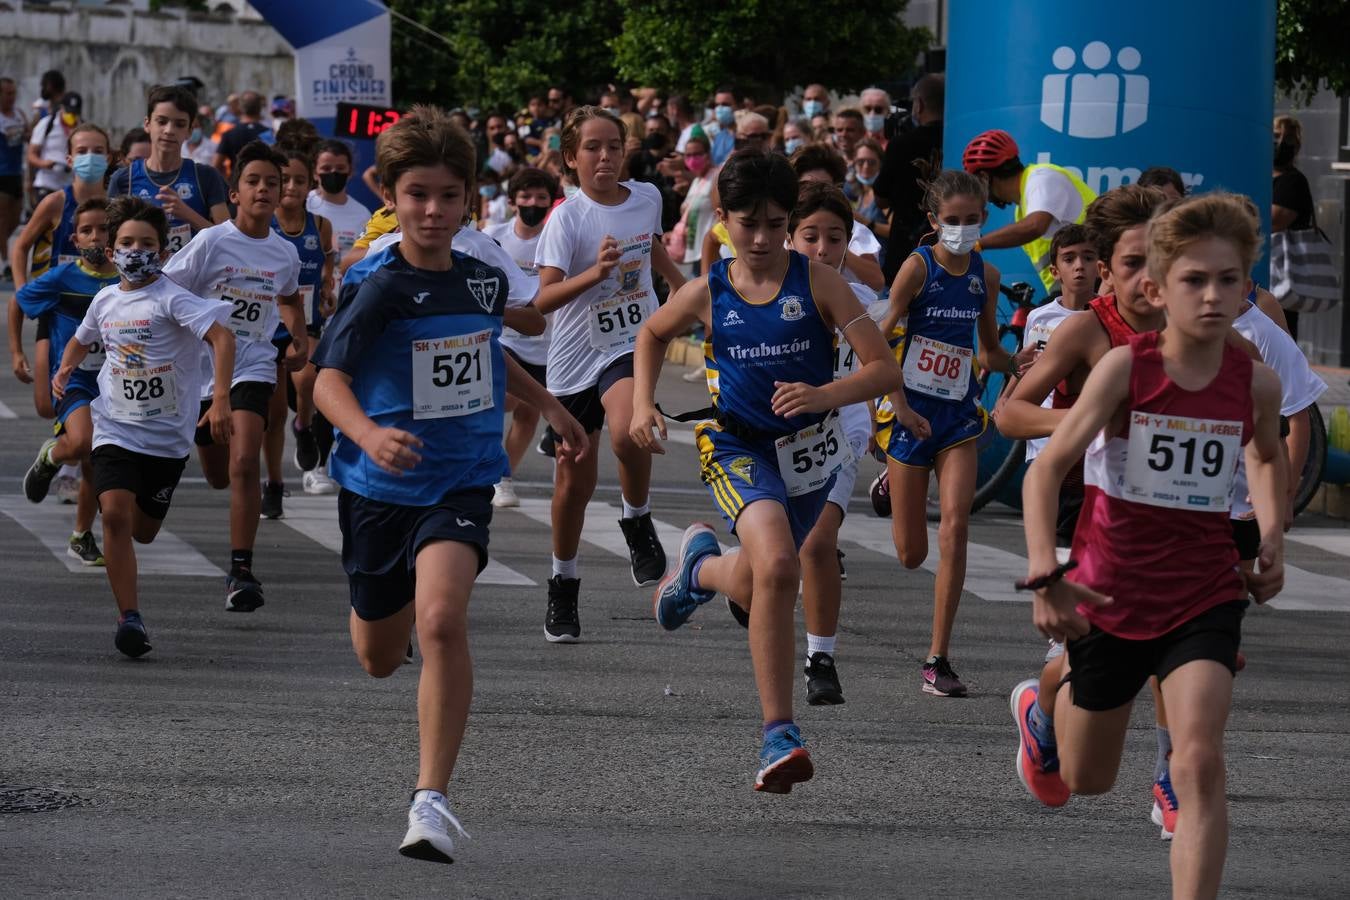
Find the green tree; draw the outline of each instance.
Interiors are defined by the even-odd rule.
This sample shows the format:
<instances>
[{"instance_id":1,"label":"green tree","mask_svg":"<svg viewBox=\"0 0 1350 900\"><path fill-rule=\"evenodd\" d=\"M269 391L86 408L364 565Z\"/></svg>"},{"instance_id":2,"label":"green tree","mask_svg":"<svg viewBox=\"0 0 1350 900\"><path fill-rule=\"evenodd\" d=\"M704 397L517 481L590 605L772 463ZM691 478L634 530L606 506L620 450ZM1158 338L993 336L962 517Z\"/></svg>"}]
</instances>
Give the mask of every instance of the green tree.
<instances>
[{"instance_id":1,"label":"green tree","mask_svg":"<svg viewBox=\"0 0 1350 900\"><path fill-rule=\"evenodd\" d=\"M1350 32L1350 0L1279 0L1277 10L1275 75L1278 89L1305 104L1323 84L1340 97L1350 93L1350 52L1347 48L1347 36Z\"/></svg>"},{"instance_id":2,"label":"green tree","mask_svg":"<svg viewBox=\"0 0 1350 900\"><path fill-rule=\"evenodd\" d=\"M613 54L606 42L619 30L619 8L616 0L573 0L567 3L525 0L389 0L390 8L442 36L442 40L394 17L392 45L395 104L402 106L423 101L449 106L464 105L515 108L523 104L529 93L560 83L576 92L587 92L613 78Z\"/></svg>"},{"instance_id":3,"label":"green tree","mask_svg":"<svg viewBox=\"0 0 1350 900\"><path fill-rule=\"evenodd\" d=\"M619 76L637 83L658 85L703 97L721 83L732 82L770 103L794 87L818 81L837 91L855 91L879 80L893 80L912 72L917 55L932 39L925 29L908 29L900 18L909 0L617 0L622 10L623 31L611 41Z\"/></svg>"}]
</instances>

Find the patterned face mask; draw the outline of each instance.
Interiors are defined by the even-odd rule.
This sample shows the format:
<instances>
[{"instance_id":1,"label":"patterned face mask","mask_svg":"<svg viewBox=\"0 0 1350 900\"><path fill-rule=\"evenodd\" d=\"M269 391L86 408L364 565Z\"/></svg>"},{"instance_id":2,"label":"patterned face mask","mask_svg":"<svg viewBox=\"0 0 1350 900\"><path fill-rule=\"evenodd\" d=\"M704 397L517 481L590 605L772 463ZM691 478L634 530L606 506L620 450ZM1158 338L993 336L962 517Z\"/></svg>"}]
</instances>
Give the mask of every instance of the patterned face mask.
<instances>
[{"instance_id":1,"label":"patterned face mask","mask_svg":"<svg viewBox=\"0 0 1350 900\"><path fill-rule=\"evenodd\" d=\"M80 248L80 253L85 262L92 267L99 268L105 264L106 258L104 246L87 247Z\"/></svg>"},{"instance_id":2,"label":"patterned face mask","mask_svg":"<svg viewBox=\"0 0 1350 900\"><path fill-rule=\"evenodd\" d=\"M146 281L158 274L161 270L160 251L135 248L118 248L114 250L113 261L120 274L129 282L138 283Z\"/></svg>"}]
</instances>

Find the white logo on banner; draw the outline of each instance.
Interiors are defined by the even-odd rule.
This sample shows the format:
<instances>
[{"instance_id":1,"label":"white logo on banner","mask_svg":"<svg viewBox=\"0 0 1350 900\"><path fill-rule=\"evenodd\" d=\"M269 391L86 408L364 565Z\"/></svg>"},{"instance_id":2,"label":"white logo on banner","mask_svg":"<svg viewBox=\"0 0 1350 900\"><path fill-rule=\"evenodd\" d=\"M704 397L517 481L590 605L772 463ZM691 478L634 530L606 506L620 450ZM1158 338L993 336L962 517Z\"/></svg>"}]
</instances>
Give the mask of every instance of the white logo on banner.
<instances>
[{"instance_id":1,"label":"white logo on banner","mask_svg":"<svg viewBox=\"0 0 1350 900\"><path fill-rule=\"evenodd\" d=\"M1149 78L1133 73L1143 61L1140 53L1135 47L1124 47L1116 55L1115 61L1121 73L1103 71L1112 61L1112 50L1104 41L1092 41L1082 49L1081 62L1088 72L1068 73L1080 59L1072 48L1063 45L1054 51L1052 62L1059 73L1046 75L1042 81L1041 120L1047 127L1073 137L1091 139L1108 138L1135 130L1147 121L1149 97Z\"/></svg>"}]
</instances>

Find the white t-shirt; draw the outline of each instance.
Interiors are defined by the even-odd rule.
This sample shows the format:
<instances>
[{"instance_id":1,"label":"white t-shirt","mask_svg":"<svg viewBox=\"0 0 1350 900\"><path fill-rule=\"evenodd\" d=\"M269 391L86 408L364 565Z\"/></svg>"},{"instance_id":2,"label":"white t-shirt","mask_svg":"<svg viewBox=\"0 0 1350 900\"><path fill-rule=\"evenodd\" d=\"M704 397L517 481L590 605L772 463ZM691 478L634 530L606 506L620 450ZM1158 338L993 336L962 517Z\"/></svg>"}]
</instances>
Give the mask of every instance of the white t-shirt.
<instances>
[{"instance_id":1,"label":"white t-shirt","mask_svg":"<svg viewBox=\"0 0 1350 900\"><path fill-rule=\"evenodd\" d=\"M252 238L242 233L231 220L200 231L164 267L164 273L189 291L208 298L224 300L232 304L227 326L236 336L236 354L232 385L244 382L276 383L276 348L271 342L280 320L277 298L297 292L300 263L294 244L270 230L265 238ZM212 379L208 370L202 393L204 398L211 393Z\"/></svg>"},{"instance_id":2,"label":"white t-shirt","mask_svg":"<svg viewBox=\"0 0 1350 900\"><path fill-rule=\"evenodd\" d=\"M217 149L217 143L209 138L204 138L194 151L186 141L182 144L181 151L183 158L191 160L205 166L211 166Z\"/></svg>"},{"instance_id":3,"label":"white t-shirt","mask_svg":"<svg viewBox=\"0 0 1350 900\"><path fill-rule=\"evenodd\" d=\"M607 278L555 311L548 360L548 390L557 396L573 395L597 384L602 369L632 351L641 325L659 305L652 284L651 261L652 246L661 234L662 201L658 189L649 184L627 180L628 197L617 206L604 206L580 191L555 208L546 223L537 247L536 262L541 269L546 266L560 269L566 278L577 275L594 265L602 239L608 235L617 239L622 257Z\"/></svg>"},{"instance_id":4,"label":"white t-shirt","mask_svg":"<svg viewBox=\"0 0 1350 900\"><path fill-rule=\"evenodd\" d=\"M1063 173L1047 168L1035 168L1027 175L1022 205L1023 217L1039 211L1049 212L1053 219L1043 238L1050 239L1061 227L1076 222L1083 211L1083 199L1076 187Z\"/></svg>"},{"instance_id":5,"label":"white t-shirt","mask_svg":"<svg viewBox=\"0 0 1350 900\"><path fill-rule=\"evenodd\" d=\"M539 235L524 240L516 234L515 219L502 224L489 226L483 233L498 242L503 250L512 258L520 271L532 284L534 290L530 299L538 292L538 272L535 259ZM546 322L545 332L537 336L527 336L504 326L500 342L522 360L533 365L543 365L547 363L548 349L552 327L552 314L545 316Z\"/></svg>"},{"instance_id":6,"label":"white t-shirt","mask_svg":"<svg viewBox=\"0 0 1350 900\"><path fill-rule=\"evenodd\" d=\"M44 116L37 122L30 139L30 145L39 148L38 154L41 159L55 161L65 165L68 152L68 142L69 132L60 120L59 111L54 119L50 116ZM34 169L33 183L36 188L54 191L62 189L72 183L73 177L72 173L67 166L66 171L59 174L48 168Z\"/></svg>"},{"instance_id":7,"label":"white t-shirt","mask_svg":"<svg viewBox=\"0 0 1350 900\"><path fill-rule=\"evenodd\" d=\"M1058 298L1053 301L1037 307L1028 314L1023 343L1025 347L1036 346L1038 350L1043 350L1052 333L1064 320L1075 312L1063 306ZM1048 442L1048 438L1031 438L1026 441L1026 461L1029 462L1035 458ZM1053 408L1053 394L1046 396L1040 405L1044 408Z\"/></svg>"},{"instance_id":8,"label":"white t-shirt","mask_svg":"<svg viewBox=\"0 0 1350 900\"><path fill-rule=\"evenodd\" d=\"M864 224L855 221L847 251L860 256L870 255L875 258L881 249L881 244L869 227ZM842 270L845 279L853 283L859 282L858 276L845 266Z\"/></svg>"},{"instance_id":9,"label":"white t-shirt","mask_svg":"<svg viewBox=\"0 0 1350 900\"><path fill-rule=\"evenodd\" d=\"M855 458L862 459L873 430L873 420L867 403L860 402L843 406L839 411L846 439L853 450ZM879 302L875 291L861 283L850 281L849 286L874 321L880 321L890 306L886 303ZM841 337L841 352L851 354L846 341ZM861 365L855 361L850 369L855 372Z\"/></svg>"},{"instance_id":10,"label":"white t-shirt","mask_svg":"<svg viewBox=\"0 0 1350 900\"><path fill-rule=\"evenodd\" d=\"M344 254L350 250L355 242L364 232L371 215L370 211L362 204L349 197L345 203L339 204L326 200L318 189L313 189L307 197L306 210L327 219L331 225L336 246L340 254Z\"/></svg>"},{"instance_id":11,"label":"white t-shirt","mask_svg":"<svg viewBox=\"0 0 1350 900\"><path fill-rule=\"evenodd\" d=\"M1254 304L1248 303L1245 311L1234 320L1233 327L1238 333L1255 344L1265 364L1271 367L1280 378L1282 390L1280 414L1287 417L1302 411L1316 401L1327 388L1325 382L1312 371L1304 355L1290 336ZM1250 501L1245 470L1245 458L1240 456L1233 496L1233 506L1229 516L1235 519L1250 519L1256 515ZM1290 477L1297 479L1299 473L1290 473Z\"/></svg>"},{"instance_id":12,"label":"white t-shirt","mask_svg":"<svg viewBox=\"0 0 1350 900\"><path fill-rule=\"evenodd\" d=\"M146 286L125 292L117 284L104 288L93 299L74 337L82 344L102 342L107 356L98 376L100 395L92 402L93 447L110 444L138 453L178 459L189 455L198 418L202 359L210 354L203 339L212 324L228 322L231 308L228 304L199 297L163 276Z\"/></svg>"}]
</instances>

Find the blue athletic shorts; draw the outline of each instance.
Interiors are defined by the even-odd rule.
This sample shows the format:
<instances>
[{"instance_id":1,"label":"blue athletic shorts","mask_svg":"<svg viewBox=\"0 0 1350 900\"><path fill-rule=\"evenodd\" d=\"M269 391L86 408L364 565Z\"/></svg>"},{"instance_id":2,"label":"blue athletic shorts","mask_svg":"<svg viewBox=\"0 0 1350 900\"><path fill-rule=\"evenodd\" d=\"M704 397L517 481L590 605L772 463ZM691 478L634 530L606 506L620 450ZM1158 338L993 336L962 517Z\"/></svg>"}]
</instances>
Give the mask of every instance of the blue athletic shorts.
<instances>
[{"instance_id":1,"label":"blue athletic shorts","mask_svg":"<svg viewBox=\"0 0 1350 900\"><path fill-rule=\"evenodd\" d=\"M472 544L478 552L478 572L486 566L493 488L487 487L454 492L432 506L405 506L373 500L344 489L339 494L338 516L343 538L342 563L348 575L352 607L360 618L370 622L392 616L414 600L416 555L425 544L440 539Z\"/></svg>"},{"instance_id":2,"label":"blue athletic shorts","mask_svg":"<svg viewBox=\"0 0 1350 900\"><path fill-rule=\"evenodd\" d=\"M55 416L56 420L55 433L60 434L66 420L74 411L90 405L97 395L97 391L91 392L84 387L69 385L65 393L55 407Z\"/></svg>"},{"instance_id":3,"label":"blue athletic shorts","mask_svg":"<svg viewBox=\"0 0 1350 900\"><path fill-rule=\"evenodd\" d=\"M988 423L987 413L973 400L956 403L918 393L905 389L906 401L914 411L929 421L931 431L929 439L920 440L893 420L884 421L878 431L878 444L884 447L888 456L903 465L922 468L932 467L937 456L946 450L979 437L984 433Z\"/></svg>"},{"instance_id":4,"label":"blue athletic shorts","mask_svg":"<svg viewBox=\"0 0 1350 900\"><path fill-rule=\"evenodd\" d=\"M800 548L820 515L838 476L834 475L820 488L808 494L788 498L785 484L779 472L772 442L743 440L723 431L715 423L702 423L695 429L702 479L733 534L736 530L736 520L743 509L752 502L768 499L779 503L786 510L795 547Z\"/></svg>"}]
</instances>

